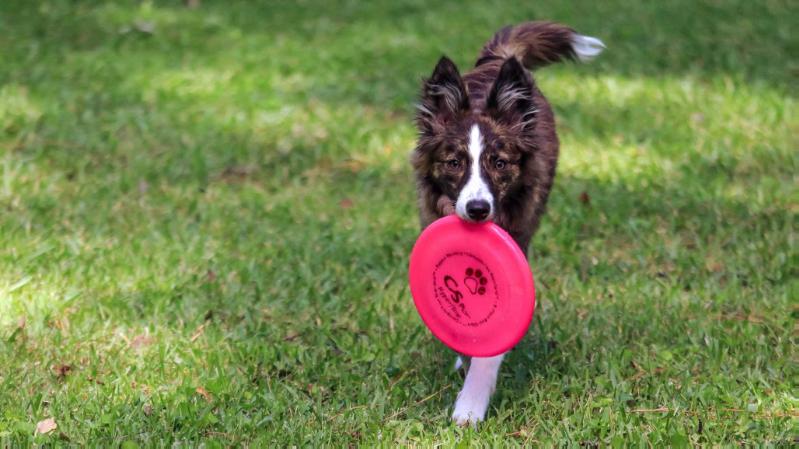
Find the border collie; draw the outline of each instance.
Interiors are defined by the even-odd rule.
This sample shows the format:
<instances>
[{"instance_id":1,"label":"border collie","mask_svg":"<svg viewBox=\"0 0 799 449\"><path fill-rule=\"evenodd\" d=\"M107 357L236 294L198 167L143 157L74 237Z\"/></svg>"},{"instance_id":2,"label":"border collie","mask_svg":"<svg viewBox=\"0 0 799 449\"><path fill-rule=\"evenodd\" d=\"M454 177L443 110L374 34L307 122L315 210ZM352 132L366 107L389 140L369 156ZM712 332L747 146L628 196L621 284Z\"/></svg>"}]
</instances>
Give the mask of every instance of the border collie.
<instances>
[{"instance_id":1,"label":"border collie","mask_svg":"<svg viewBox=\"0 0 799 449\"><path fill-rule=\"evenodd\" d=\"M604 44L598 39L578 34L567 26L548 22L531 22L500 29L483 48L472 70L462 76L453 62L445 56L440 59L430 78L424 81L415 122L420 134L412 158L416 179L422 229L443 215L456 214L463 219L476 222L492 220L508 232L525 254L542 216L555 175L559 146L552 109L536 85L529 71L564 59L591 60L603 50ZM452 419L459 425L475 424L484 419L504 354L493 357L471 359L462 389L456 399ZM459 357L455 367L462 365Z\"/></svg>"}]
</instances>

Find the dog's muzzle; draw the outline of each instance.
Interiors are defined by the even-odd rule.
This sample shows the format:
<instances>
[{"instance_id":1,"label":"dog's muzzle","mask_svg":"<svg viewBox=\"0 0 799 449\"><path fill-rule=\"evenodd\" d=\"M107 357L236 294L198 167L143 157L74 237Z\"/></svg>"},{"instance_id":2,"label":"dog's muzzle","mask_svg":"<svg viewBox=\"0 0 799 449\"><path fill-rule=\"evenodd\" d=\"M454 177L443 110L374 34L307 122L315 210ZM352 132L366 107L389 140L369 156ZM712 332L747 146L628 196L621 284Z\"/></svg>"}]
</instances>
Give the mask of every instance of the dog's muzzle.
<instances>
[{"instance_id":1,"label":"dog's muzzle","mask_svg":"<svg viewBox=\"0 0 799 449\"><path fill-rule=\"evenodd\" d=\"M469 219L473 221L479 222L485 220L489 215L491 211L491 206L489 202L481 199L467 201L466 207L466 213Z\"/></svg>"}]
</instances>

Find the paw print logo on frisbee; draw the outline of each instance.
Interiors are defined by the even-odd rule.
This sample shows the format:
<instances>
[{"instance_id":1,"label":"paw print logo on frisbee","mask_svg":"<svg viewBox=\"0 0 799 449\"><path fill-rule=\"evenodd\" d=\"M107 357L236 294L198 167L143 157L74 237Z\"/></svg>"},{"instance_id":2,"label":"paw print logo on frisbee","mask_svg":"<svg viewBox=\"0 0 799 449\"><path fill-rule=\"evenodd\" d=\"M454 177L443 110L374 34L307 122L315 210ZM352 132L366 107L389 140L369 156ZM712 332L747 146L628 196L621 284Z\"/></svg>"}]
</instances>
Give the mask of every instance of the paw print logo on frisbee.
<instances>
[{"instance_id":1,"label":"paw print logo on frisbee","mask_svg":"<svg viewBox=\"0 0 799 449\"><path fill-rule=\"evenodd\" d=\"M483 272L479 269L470 267L465 270L464 284L468 290L473 295L478 294L483 296L486 292L486 284L488 283L488 279L483 276Z\"/></svg>"},{"instance_id":2,"label":"paw print logo on frisbee","mask_svg":"<svg viewBox=\"0 0 799 449\"><path fill-rule=\"evenodd\" d=\"M470 327L483 326L494 314L499 300L495 286L494 275L482 259L467 251L459 251L446 254L439 260L432 273L431 285L436 299L443 313L452 320L462 325Z\"/></svg>"}]
</instances>

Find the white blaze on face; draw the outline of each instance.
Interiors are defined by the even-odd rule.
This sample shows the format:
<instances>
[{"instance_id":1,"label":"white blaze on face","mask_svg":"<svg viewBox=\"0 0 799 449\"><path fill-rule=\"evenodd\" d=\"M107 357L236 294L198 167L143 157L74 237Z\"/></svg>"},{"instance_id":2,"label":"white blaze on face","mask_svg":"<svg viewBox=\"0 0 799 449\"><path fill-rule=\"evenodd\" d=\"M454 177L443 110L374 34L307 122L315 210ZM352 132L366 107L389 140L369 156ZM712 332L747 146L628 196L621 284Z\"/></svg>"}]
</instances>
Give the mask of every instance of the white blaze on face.
<instances>
[{"instance_id":1,"label":"white blaze on face","mask_svg":"<svg viewBox=\"0 0 799 449\"><path fill-rule=\"evenodd\" d=\"M474 200L482 200L487 201L490 206L489 219L493 216L494 208L494 200L489 188L482 175L481 156L484 148L483 139L477 124L472 126L470 133L469 150L471 161L467 182L460 192L456 202L456 214L465 220L469 220L466 207L468 202Z\"/></svg>"}]
</instances>

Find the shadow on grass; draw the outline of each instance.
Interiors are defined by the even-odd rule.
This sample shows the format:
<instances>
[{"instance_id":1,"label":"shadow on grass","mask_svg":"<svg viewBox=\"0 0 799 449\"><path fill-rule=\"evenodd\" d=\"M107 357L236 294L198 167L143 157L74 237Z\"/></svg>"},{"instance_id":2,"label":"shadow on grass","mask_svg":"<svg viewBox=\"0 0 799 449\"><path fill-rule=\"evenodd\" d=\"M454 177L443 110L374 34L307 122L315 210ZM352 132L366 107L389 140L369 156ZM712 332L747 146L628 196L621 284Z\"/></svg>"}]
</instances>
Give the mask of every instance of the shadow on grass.
<instances>
[{"instance_id":1,"label":"shadow on grass","mask_svg":"<svg viewBox=\"0 0 799 449\"><path fill-rule=\"evenodd\" d=\"M546 225L534 242L547 249L534 259L542 306L530 334L509 357L499 398L527 391L531 382L558 383L564 377L606 375L608 360L626 360L621 375L632 378L636 373L632 357L647 358L649 351L665 348L678 356L693 357L710 367L717 356L701 345L704 337L722 340L720 351L740 365L763 360L777 368L785 364L779 353L790 327L783 301L770 302L759 296L764 288L786 295L793 268L765 257L784 250L792 216L784 209L757 209L746 203L722 198L701 199L675 185L644 190L590 179L561 176L551 209L559 221ZM302 361L278 357L263 367L287 373L323 371L332 357L348 372L386 372L395 377L413 367L415 379L432 381L428 395L452 381L457 385L428 406L433 415L455 395L459 381L449 374L453 355L430 337L413 312L405 284L406 252L417 234L413 224L386 226L363 224L355 231L344 229L336 217L321 221L310 214L303 223L290 226L299 237L282 241L281 265L268 268L263 255L245 250L246 241L240 241L231 253L218 253L212 266L239 274L235 280L199 288L191 281L190 294L178 294L162 312L152 307L164 307L161 295L175 295L174 291L141 293L155 300L154 306L141 302L130 321L145 323L158 313L166 313L169 322L187 319L212 316L212 321L230 332L232 344L250 345L254 339L279 349L302 348L318 356ZM340 180L340 187L357 203L370 201L357 176ZM764 246L747 255L736 254L735 249L747 245L749 236L761 234ZM390 350L371 358L373 344L393 340ZM592 206L571 205L583 190L591 192ZM585 267L593 244L603 249L590 254L609 260ZM608 248L625 242L625 257L613 259ZM731 267L706 267L707 257L724 258ZM353 210L352 221L367 224L371 212ZM766 335L754 352L739 341ZM738 322L741 316L760 316L761 323ZM641 290L623 302L613 298L630 291ZM396 332L387 332L393 319L397 320ZM708 179L718 175L710 165ZM317 325L309 324L320 317L325 320ZM582 299L571 303L570 294ZM677 254L669 254L668 248L677 248ZM380 245L387 237L393 244ZM352 264L330 263L332 259ZM639 281L628 280L632 273Z\"/></svg>"},{"instance_id":2,"label":"shadow on grass","mask_svg":"<svg viewBox=\"0 0 799 449\"><path fill-rule=\"evenodd\" d=\"M178 2L143 7L134 2L99 6L88 4L56 4L36 11L25 1L6 6L22 19L19 23L35 23L34 29L12 30L7 35L36 36L43 53L56 52L70 62L112 49L105 57L128 58L139 62L141 70L156 63L174 68L191 67L196 70L222 63L235 70L257 71L259 66L275 68L284 76L306 75L312 81L303 86L302 95L324 101L405 108L418 89L418 78L427 75L442 50L471 65L481 44L499 27L530 18L546 18L570 22L574 11L582 11L577 28L604 38L610 49L598 62L598 73L619 73L633 78L669 75L691 75L703 79L733 76L768 85L793 96L796 67L785 61L784 55L797 52L796 42L790 38L789 8L776 2L765 4L756 2L698 3L688 1L644 4L579 2L568 5L535 6L510 4L486 6L479 3L442 2L432 5L411 1L395 3L314 2L293 5L206 1L198 10L187 10ZM136 32L136 23L151 22L156 26L155 33ZM14 46L26 63L34 62L25 46ZM231 53L245 55L239 60L230 60ZM682 35L692 35L693 39L677 39Z\"/></svg>"}]
</instances>

